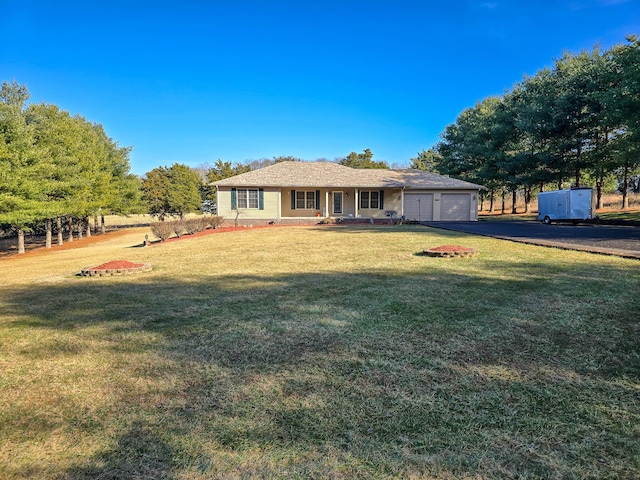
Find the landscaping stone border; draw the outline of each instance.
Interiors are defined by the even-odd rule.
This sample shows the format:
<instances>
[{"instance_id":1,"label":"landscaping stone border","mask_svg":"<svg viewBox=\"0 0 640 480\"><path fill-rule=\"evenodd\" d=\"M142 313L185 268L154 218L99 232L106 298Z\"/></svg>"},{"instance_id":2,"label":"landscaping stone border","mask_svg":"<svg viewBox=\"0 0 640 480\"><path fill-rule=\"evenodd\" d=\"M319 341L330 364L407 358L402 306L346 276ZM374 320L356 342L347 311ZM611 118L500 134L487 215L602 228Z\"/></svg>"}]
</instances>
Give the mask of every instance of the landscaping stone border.
<instances>
[{"instance_id":1,"label":"landscaping stone border","mask_svg":"<svg viewBox=\"0 0 640 480\"><path fill-rule=\"evenodd\" d=\"M423 252L426 256L435 257L448 258L452 258L473 257L478 255L479 251L473 248L455 245L444 245L442 246L434 247L423 250Z\"/></svg>"},{"instance_id":2,"label":"landscaping stone border","mask_svg":"<svg viewBox=\"0 0 640 480\"><path fill-rule=\"evenodd\" d=\"M88 267L81 270L80 275L83 276L89 276L93 277L100 276L107 276L124 275L144 272L152 270L151 264L143 263L135 263L118 260L119 261L106 262L108 263L95 267Z\"/></svg>"}]
</instances>

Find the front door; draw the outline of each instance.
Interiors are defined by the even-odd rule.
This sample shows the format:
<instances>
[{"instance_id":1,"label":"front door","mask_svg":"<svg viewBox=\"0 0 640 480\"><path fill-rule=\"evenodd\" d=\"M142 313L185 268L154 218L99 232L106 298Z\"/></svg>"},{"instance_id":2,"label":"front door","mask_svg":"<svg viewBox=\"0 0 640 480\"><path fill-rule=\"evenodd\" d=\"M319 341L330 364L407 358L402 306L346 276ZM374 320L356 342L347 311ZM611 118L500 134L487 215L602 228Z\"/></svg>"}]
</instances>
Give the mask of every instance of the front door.
<instances>
[{"instance_id":1,"label":"front door","mask_svg":"<svg viewBox=\"0 0 640 480\"><path fill-rule=\"evenodd\" d=\"M342 214L343 212L343 192L333 192L333 214Z\"/></svg>"}]
</instances>

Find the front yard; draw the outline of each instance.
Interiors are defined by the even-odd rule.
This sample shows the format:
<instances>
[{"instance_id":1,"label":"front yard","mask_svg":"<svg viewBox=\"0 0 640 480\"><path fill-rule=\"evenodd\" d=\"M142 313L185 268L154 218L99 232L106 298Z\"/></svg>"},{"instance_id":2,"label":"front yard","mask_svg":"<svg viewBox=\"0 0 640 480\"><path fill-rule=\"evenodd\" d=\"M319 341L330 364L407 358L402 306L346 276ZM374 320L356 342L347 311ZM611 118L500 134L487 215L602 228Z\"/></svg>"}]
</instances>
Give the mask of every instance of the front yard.
<instances>
[{"instance_id":1,"label":"front yard","mask_svg":"<svg viewBox=\"0 0 640 480\"><path fill-rule=\"evenodd\" d=\"M640 474L640 270L638 261L537 247L414 226L375 226L252 228L135 249L149 230L142 227L79 249L36 253L1 259L0 316L0 478L11 479L173 478L178 479L243 478L638 478ZM153 271L131 276L91 278L75 276L82 268L120 259L153 264ZM445 244L465 245L481 251L475 258L445 259L416 255L424 249Z\"/></svg>"}]
</instances>

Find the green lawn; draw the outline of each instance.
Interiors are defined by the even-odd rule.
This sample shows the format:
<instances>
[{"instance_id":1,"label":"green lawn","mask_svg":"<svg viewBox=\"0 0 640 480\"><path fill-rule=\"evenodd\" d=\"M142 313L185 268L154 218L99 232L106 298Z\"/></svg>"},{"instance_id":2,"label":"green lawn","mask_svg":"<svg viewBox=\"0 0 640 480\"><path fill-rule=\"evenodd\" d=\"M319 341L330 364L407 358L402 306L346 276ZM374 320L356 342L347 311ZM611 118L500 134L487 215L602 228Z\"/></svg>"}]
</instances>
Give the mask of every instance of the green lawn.
<instances>
[{"instance_id":1,"label":"green lawn","mask_svg":"<svg viewBox=\"0 0 640 480\"><path fill-rule=\"evenodd\" d=\"M640 210L626 211L618 210L620 211L604 212L599 212L598 215L599 218L607 220L616 220L633 221L640 222Z\"/></svg>"},{"instance_id":2,"label":"green lawn","mask_svg":"<svg viewBox=\"0 0 640 480\"><path fill-rule=\"evenodd\" d=\"M551 249L407 225L383 226L256 228L137 248L148 229L132 229L132 234L102 238L95 246L0 259L0 479L81 479L414 478L631 479L640 477L640 262L632 260ZM115 259L150 262L154 270L140 275L104 278L77 277L80 269ZM442 259L418 255L424 248L454 243L480 249L478 258Z\"/></svg>"}]
</instances>

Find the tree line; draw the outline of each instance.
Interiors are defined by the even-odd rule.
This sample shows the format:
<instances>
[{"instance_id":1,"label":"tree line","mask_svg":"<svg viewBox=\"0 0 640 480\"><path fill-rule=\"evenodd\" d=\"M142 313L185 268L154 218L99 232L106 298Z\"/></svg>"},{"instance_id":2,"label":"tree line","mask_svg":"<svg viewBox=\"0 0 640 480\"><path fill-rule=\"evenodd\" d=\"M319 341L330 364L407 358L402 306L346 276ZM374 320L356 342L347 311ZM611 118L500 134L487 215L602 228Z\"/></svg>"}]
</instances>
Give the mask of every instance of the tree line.
<instances>
[{"instance_id":1,"label":"tree line","mask_svg":"<svg viewBox=\"0 0 640 480\"><path fill-rule=\"evenodd\" d=\"M640 38L629 35L627 42L603 51L597 48L577 54L565 53L553 65L525 78L502 96L488 97L460 113L455 122L445 128L440 141L432 151L424 152L415 159L419 169L421 158L431 157L431 168L443 174L454 176L484 185L489 191L492 210L494 195L524 193L527 210L533 194L548 185L560 189L567 186L591 186L596 188L598 205L601 209L602 193L606 188L617 183L623 197L622 208L627 208L630 183L637 182L640 171Z\"/></svg>"},{"instance_id":2,"label":"tree line","mask_svg":"<svg viewBox=\"0 0 640 480\"><path fill-rule=\"evenodd\" d=\"M0 91L0 230L17 233L19 253L24 253L24 234L40 227L46 232L46 246L51 247L53 230L57 230L57 244L63 244L63 232L69 233L67 239L72 240L74 235L91 234L90 218L94 217L94 228L98 223L98 217L102 218L103 229L105 214L127 214L140 207L140 180L130 173L129 148L120 146L106 134L102 126L88 121L80 115L72 115L54 105L42 103L26 105L30 95L25 85L3 82Z\"/></svg>"}]
</instances>

